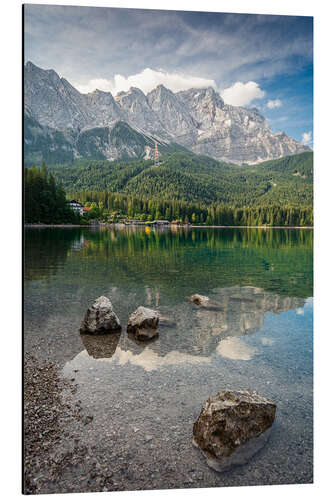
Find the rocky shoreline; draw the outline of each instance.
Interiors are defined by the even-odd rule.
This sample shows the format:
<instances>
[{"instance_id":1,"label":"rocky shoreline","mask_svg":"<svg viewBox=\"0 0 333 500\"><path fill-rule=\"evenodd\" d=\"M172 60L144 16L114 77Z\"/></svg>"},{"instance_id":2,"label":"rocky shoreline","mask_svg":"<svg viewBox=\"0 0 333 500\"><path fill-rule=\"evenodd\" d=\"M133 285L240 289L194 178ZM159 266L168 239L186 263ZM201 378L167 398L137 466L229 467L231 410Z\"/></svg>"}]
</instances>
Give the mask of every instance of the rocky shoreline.
<instances>
[{"instance_id":1,"label":"rocky shoreline","mask_svg":"<svg viewBox=\"0 0 333 500\"><path fill-rule=\"evenodd\" d=\"M32 355L26 353L24 363L24 417L23 436L24 440L23 479L23 494L36 494L109 491L112 487L110 467L105 456L93 447L89 449L80 443L79 434L84 432L84 428L92 422L93 416L85 414L79 401L75 403L72 396L76 391L76 386L73 379L65 379L60 374L60 368L56 363L45 361L41 362Z\"/></svg>"},{"instance_id":2,"label":"rocky shoreline","mask_svg":"<svg viewBox=\"0 0 333 500\"><path fill-rule=\"evenodd\" d=\"M178 415L176 419L164 412L165 418L156 418L170 406L170 402L157 397L154 416L145 411L151 397L150 373L143 374L140 402L131 394L123 401L119 401L118 393L109 392L108 401L109 411L107 415L99 413L97 400L86 402L83 409L80 401L85 401L84 384L84 375L79 368L67 371L66 378L60 373L59 366L47 361L37 361L33 356L25 355L25 383L28 387L25 392L25 459L24 494L70 493L216 487L267 484L288 484L295 481L292 471L299 466L299 458L309 453L302 438L291 455L286 445L277 451L286 454L290 475L283 469L271 467L271 461L282 438L281 424L272 431L273 439L270 446L265 447L264 456L261 451L246 465L237 467L227 472L217 472L208 466L201 452L192 445L192 430L199 406L193 410L190 406L191 395L187 395L185 384L181 393L181 382L177 382L172 406ZM304 463L297 475L297 483L307 483L312 482L310 457L308 464ZM154 374L158 385L163 385L166 374L163 370ZM283 403L279 401L284 424L292 427L294 422L285 416ZM199 372L193 379L193 387L196 391L201 376ZM113 382L122 390L121 374ZM180 406L173 402L181 397ZM213 369L208 378L215 374ZM136 416L133 421L133 411Z\"/></svg>"}]
</instances>

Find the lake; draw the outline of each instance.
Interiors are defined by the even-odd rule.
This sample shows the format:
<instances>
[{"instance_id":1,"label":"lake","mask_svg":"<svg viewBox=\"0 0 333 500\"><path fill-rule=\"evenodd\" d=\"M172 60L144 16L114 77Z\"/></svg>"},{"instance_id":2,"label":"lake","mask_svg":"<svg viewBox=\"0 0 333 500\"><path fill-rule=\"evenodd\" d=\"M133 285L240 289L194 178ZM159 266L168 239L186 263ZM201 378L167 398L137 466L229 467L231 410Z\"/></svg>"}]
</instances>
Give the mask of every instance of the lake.
<instances>
[{"instance_id":1,"label":"lake","mask_svg":"<svg viewBox=\"0 0 333 500\"><path fill-rule=\"evenodd\" d=\"M60 364L63 376L76 380L77 392L73 395L93 418L90 424L76 429L81 441L102 451L108 458L113 474L113 489L141 489L301 483L313 482L313 230L276 229L192 228L157 229L128 227L102 228L34 228L25 230L24 347L42 360L49 359ZM207 397L225 389L253 389L277 403L276 418L268 444L247 464L219 474L208 467L203 456L192 444L192 427ZM80 323L88 306L101 294L110 298L123 327L121 334L93 336L79 334ZM171 320L171 326L160 326L158 338L146 344L128 337L126 327L128 316L140 305L156 309ZM207 295L222 306L218 311L200 309L187 299L194 293Z\"/></svg>"}]
</instances>

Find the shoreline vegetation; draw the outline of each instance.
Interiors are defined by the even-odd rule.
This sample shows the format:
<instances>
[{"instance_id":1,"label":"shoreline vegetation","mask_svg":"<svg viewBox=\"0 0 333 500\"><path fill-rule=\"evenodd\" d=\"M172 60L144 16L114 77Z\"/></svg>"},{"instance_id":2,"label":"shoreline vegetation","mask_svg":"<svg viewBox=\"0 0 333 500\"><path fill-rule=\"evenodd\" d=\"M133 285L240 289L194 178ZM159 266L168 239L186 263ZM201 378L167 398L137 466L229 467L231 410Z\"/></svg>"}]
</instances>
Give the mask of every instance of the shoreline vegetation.
<instances>
[{"instance_id":1,"label":"shoreline vegetation","mask_svg":"<svg viewBox=\"0 0 333 500\"><path fill-rule=\"evenodd\" d=\"M110 223L88 224L61 224L29 223L25 223L24 226L26 228L53 228L51 227L60 228L66 228L81 227L85 228L108 227L134 227L151 227L150 225L138 224L133 223L129 224L119 223ZM171 225L163 226L165 228L170 228L170 226L174 228L223 228L228 229L228 228L251 229L307 229L312 230L315 228L312 226L270 226L266 225L256 226L242 226L220 225L193 225L189 224L175 225L176 226Z\"/></svg>"},{"instance_id":2,"label":"shoreline vegetation","mask_svg":"<svg viewBox=\"0 0 333 500\"><path fill-rule=\"evenodd\" d=\"M140 192L136 194L116 191L87 191L74 192L66 191L61 184L57 184L55 178L44 165L40 167L25 168L24 199L24 220L25 224L66 225L78 226L123 224L128 225L186 227L255 227L260 228L275 227L279 228L289 227L294 228L313 227L313 211L311 199L304 192L303 202L293 197L291 189L284 188L289 194L287 198L280 197L278 202L272 200L268 201L256 196L252 188L252 200L240 196L232 203L228 202L222 192L208 200L204 198L199 203L196 199L201 191L194 190L197 194L189 200L189 196L171 191L164 195L148 197ZM237 183L234 187L236 191L240 188Z\"/></svg>"}]
</instances>

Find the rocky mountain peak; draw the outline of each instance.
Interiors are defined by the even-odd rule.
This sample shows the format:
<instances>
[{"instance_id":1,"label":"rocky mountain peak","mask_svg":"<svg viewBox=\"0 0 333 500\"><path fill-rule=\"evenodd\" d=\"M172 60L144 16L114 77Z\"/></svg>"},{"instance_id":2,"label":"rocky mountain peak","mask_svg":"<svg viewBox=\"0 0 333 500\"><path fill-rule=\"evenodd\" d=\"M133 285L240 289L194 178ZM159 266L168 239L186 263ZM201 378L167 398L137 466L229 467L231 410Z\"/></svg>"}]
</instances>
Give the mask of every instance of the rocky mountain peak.
<instances>
[{"instance_id":1,"label":"rocky mountain peak","mask_svg":"<svg viewBox=\"0 0 333 500\"><path fill-rule=\"evenodd\" d=\"M131 86L129 90L127 91L122 91L118 93L115 97L115 99L118 103L127 100L140 99L140 101L145 101L146 103L146 97L142 90L136 87Z\"/></svg>"},{"instance_id":2,"label":"rocky mountain peak","mask_svg":"<svg viewBox=\"0 0 333 500\"><path fill-rule=\"evenodd\" d=\"M128 92L132 94L143 96L141 95L145 95L141 89L137 87L131 86Z\"/></svg>"},{"instance_id":3,"label":"rocky mountain peak","mask_svg":"<svg viewBox=\"0 0 333 500\"><path fill-rule=\"evenodd\" d=\"M171 92L171 90L170 90L162 84L160 84L156 86L155 90L157 90L161 92Z\"/></svg>"},{"instance_id":4,"label":"rocky mountain peak","mask_svg":"<svg viewBox=\"0 0 333 500\"><path fill-rule=\"evenodd\" d=\"M149 102L153 102L157 100L166 99L176 100L176 96L175 95L172 91L168 89L162 84L160 84L155 88L148 93L147 94L147 98Z\"/></svg>"},{"instance_id":5,"label":"rocky mountain peak","mask_svg":"<svg viewBox=\"0 0 333 500\"><path fill-rule=\"evenodd\" d=\"M62 81L61 80L58 74L52 69L45 70L40 68L32 63L31 61L28 61L25 65L24 69L25 79L33 78L37 80L37 79L44 80L48 80L51 84L55 85L60 84L58 83Z\"/></svg>"},{"instance_id":6,"label":"rocky mountain peak","mask_svg":"<svg viewBox=\"0 0 333 500\"><path fill-rule=\"evenodd\" d=\"M40 68L30 61L27 61L24 66L24 71L27 72L31 72L29 73L36 71L36 72L41 71L41 68Z\"/></svg>"},{"instance_id":7,"label":"rocky mountain peak","mask_svg":"<svg viewBox=\"0 0 333 500\"><path fill-rule=\"evenodd\" d=\"M98 127L112 127L120 120L129 124L133 128L143 133L166 141L179 143L197 153L204 154L227 162L240 163L253 163L311 150L283 133L274 134L268 123L256 108L247 108L225 104L224 100L213 87L201 88L193 88L175 93L161 84L146 95L138 88L132 87L126 92L120 92L114 98L112 93L99 90L83 95L64 78L60 78L54 70L43 70L29 61L25 65L24 75L25 109L29 109L29 116L44 126L65 132L69 129L80 130L87 130Z\"/></svg>"},{"instance_id":8,"label":"rocky mountain peak","mask_svg":"<svg viewBox=\"0 0 333 500\"><path fill-rule=\"evenodd\" d=\"M132 87L126 92L121 92L116 95L115 99L118 105L125 114L126 112L127 119L131 126L138 127L154 135L157 135L164 139L170 138L170 136L165 129L158 116L152 108L146 96L140 88Z\"/></svg>"},{"instance_id":9,"label":"rocky mountain peak","mask_svg":"<svg viewBox=\"0 0 333 500\"><path fill-rule=\"evenodd\" d=\"M98 89L93 90L95 91L85 94L87 101L92 103L93 104L99 104L104 105L115 106L115 101L111 93L112 92L102 91Z\"/></svg>"},{"instance_id":10,"label":"rocky mountain peak","mask_svg":"<svg viewBox=\"0 0 333 500\"><path fill-rule=\"evenodd\" d=\"M224 105L223 99L217 91L212 87L207 87L203 88L192 88L187 90L181 91L176 94L182 101L187 101L191 100L200 101L205 99L208 100L212 100L218 103L222 106Z\"/></svg>"},{"instance_id":11,"label":"rocky mountain peak","mask_svg":"<svg viewBox=\"0 0 333 500\"><path fill-rule=\"evenodd\" d=\"M196 134L196 123L188 110L171 90L167 89L164 85L160 85L147 94L147 100L151 108L160 116L162 116L162 122L167 131L174 136L176 141L179 138L183 139L184 145L188 145Z\"/></svg>"}]
</instances>

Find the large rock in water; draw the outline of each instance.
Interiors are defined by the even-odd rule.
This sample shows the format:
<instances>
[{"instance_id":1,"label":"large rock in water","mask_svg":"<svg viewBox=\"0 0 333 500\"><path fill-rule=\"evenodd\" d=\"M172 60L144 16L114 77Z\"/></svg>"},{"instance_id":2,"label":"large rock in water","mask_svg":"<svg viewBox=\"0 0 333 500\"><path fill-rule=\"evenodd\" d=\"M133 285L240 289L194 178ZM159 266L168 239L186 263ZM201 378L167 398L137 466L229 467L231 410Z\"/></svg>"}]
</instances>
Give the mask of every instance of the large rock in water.
<instances>
[{"instance_id":1,"label":"large rock in water","mask_svg":"<svg viewBox=\"0 0 333 500\"><path fill-rule=\"evenodd\" d=\"M140 306L137 310L132 313L129 318L127 328L127 332L133 333L138 340L148 340L158 335L157 329L159 321L159 313L151 309Z\"/></svg>"},{"instance_id":2,"label":"large rock in water","mask_svg":"<svg viewBox=\"0 0 333 500\"><path fill-rule=\"evenodd\" d=\"M241 390L237 391L225 390L208 399L193 427L193 443L200 448L206 458L208 465L217 471L224 471L232 466L246 463L267 441L275 416L276 404L251 390Z\"/></svg>"},{"instance_id":3,"label":"large rock in water","mask_svg":"<svg viewBox=\"0 0 333 500\"><path fill-rule=\"evenodd\" d=\"M81 325L80 332L83 333L97 334L111 332L119 332L121 328L120 322L117 316L113 310L112 303L108 298L101 296L95 300L92 306L88 308L84 318Z\"/></svg>"}]
</instances>

